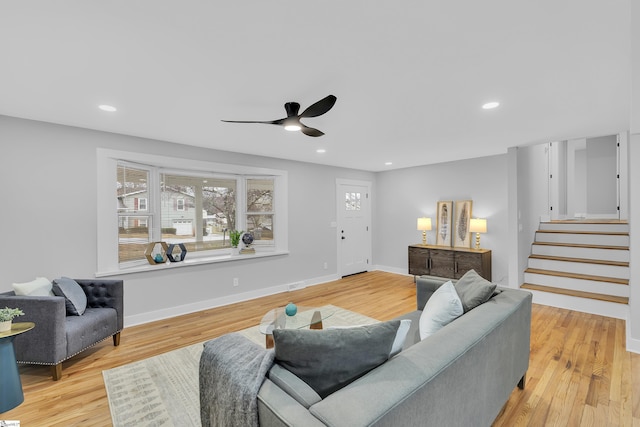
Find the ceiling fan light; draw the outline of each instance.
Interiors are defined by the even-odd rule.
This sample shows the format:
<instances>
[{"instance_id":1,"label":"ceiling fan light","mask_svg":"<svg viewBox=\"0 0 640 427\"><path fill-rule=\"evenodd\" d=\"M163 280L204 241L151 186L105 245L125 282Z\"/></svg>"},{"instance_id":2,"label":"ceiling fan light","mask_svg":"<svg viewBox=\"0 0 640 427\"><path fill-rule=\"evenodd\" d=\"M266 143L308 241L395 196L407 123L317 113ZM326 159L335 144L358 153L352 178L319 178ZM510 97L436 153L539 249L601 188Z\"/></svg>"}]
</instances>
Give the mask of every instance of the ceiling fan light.
<instances>
[{"instance_id":1,"label":"ceiling fan light","mask_svg":"<svg viewBox=\"0 0 640 427\"><path fill-rule=\"evenodd\" d=\"M285 130L290 131L300 131L302 126L294 124L289 124L291 125L285 125Z\"/></svg>"}]
</instances>

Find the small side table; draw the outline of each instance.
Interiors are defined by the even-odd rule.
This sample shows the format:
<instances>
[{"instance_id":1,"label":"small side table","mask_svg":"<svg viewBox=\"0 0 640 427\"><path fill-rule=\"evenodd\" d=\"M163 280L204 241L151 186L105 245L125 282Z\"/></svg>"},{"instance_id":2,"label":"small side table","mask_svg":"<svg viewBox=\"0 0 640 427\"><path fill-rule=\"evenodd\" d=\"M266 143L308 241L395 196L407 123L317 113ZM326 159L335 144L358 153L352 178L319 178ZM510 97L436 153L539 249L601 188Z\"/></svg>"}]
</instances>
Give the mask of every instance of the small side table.
<instances>
[{"instance_id":1,"label":"small side table","mask_svg":"<svg viewBox=\"0 0 640 427\"><path fill-rule=\"evenodd\" d=\"M15 336L28 331L35 327L35 323L31 322L19 322L12 324L12 329L4 332L0 332L0 385L0 413L3 413L14 408L22 403L24 399L21 382L17 365L15 351L13 343Z\"/></svg>"}]
</instances>

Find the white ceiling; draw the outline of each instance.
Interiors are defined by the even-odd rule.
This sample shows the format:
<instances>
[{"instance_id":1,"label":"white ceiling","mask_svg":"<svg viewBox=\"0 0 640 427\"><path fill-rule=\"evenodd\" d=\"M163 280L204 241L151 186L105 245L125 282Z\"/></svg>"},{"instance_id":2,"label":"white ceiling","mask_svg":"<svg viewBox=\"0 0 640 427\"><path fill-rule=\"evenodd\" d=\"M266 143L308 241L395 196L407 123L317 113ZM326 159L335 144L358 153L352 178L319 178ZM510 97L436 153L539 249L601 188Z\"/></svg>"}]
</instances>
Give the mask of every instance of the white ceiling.
<instances>
[{"instance_id":1,"label":"white ceiling","mask_svg":"<svg viewBox=\"0 0 640 427\"><path fill-rule=\"evenodd\" d=\"M631 73L630 0L344 1L249 0L245 1L170 0L100 1L7 0L0 2L0 114L238 152L376 171L503 153L508 147L567 138L610 134L629 129ZM326 115L302 121L325 132L325 136L313 138L272 125L223 123L219 120L271 120L285 117L284 102L298 101L303 109L329 94L337 95L337 104ZM502 105L494 110L481 110L481 104L496 99ZM98 103L117 106L117 113L105 113L97 108Z\"/></svg>"}]
</instances>

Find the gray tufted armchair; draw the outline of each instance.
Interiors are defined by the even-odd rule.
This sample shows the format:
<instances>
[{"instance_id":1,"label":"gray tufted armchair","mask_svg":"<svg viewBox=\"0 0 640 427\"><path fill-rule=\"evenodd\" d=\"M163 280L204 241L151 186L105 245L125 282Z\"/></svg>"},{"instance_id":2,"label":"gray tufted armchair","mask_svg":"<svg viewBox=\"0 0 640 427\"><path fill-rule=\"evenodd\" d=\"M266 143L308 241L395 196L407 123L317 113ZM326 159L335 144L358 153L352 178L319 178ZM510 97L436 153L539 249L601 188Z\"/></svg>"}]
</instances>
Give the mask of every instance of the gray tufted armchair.
<instances>
[{"instance_id":1,"label":"gray tufted armchair","mask_svg":"<svg viewBox=\"0 0 640 427\"><path fill-rule=\"evenodd\" d=\"M14 346L18 363L52 365L53 380L60 380L62 373L62 362L111 336L115 347L119 345L120 333L123 328L123 280L75 279L82 288L87 297L87 309L81 316L67 315L64 297L52 296L17 296L13 291L0 293L0 307L18 307L24 311L25 315L19 318L19 322L35 322L35 328L25 333L15 337Z\"/></svg>"}]
</instances>

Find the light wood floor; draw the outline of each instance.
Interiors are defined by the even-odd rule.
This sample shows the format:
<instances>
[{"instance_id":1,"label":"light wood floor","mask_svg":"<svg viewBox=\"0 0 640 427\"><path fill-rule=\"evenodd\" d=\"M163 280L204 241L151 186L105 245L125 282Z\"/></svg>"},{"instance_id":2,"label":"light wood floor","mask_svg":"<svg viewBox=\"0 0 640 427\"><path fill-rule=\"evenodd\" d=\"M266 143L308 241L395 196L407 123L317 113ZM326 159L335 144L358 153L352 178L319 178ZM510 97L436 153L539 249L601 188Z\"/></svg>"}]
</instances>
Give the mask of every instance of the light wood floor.
<instances>
[{"instance_id":1,"label":"light wood floor","mask_svg":"<svg viewBox=\"0 0 640 427\"><path fill-rule=\"evenodd\" d=\"M371 272L288 293L271 296L125 329L119 347L114 347L109 339L63 364L63 377L58 383L51 380L49 368L40 366L20 366L26 401L19 407L0 415L0 419L20 420L23 427L51 426L111 426L111 421L106 393L102 377L102 371L258 324L264 313L275 306L293 301L301 305L316 305L333 304L384 321L415 309L415 289L412 277L380 272ZM513 393L493 426L640 426L640 355L625 352L625 326L624 321L538 305L533 305L531 357L525 390L521 391L514 386Z\"/></svg>"}]
</instances>

